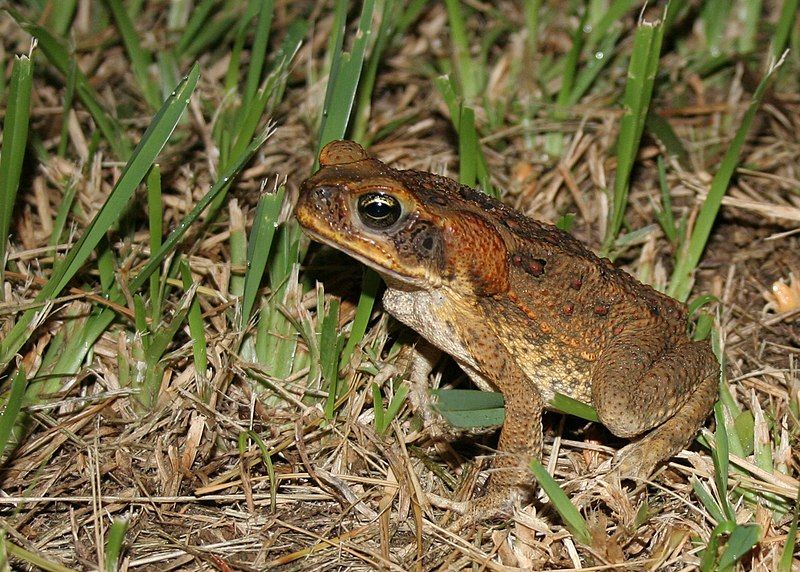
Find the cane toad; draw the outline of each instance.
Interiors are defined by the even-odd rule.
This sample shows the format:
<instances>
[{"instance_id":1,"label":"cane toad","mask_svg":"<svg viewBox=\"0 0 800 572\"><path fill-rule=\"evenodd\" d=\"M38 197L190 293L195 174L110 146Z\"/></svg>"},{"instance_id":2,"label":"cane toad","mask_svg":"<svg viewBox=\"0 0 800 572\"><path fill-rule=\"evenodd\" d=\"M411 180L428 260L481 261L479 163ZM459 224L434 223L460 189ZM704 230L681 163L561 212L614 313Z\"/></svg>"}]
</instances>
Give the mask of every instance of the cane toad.
<instances>
[{"instance_id":1,"label":"cane toad","mask_svg":"<svg viewBox=\"0 0 800 572\"><path fill-rule=\"evenodd\" d=\"M687 446L708 414L716 398L719 365L707 341L691 341L687 336L686 306L640 282L593 253L564 231L527 217L488 196L448 178L425 172L394 169L371 157L356 142L333 141L321 151L319 170L302 185L295 213L300 224L312 238L335 247L375 269L385 279L384 309L451 356L481 389L500 391L505 397L505 416L487 494L470 505L470 511L479 519L506 514L529 489L531 478L525 470L532 457L539 458L542 448L542 413L557 392L595 407L602 423L616 436L636 439L616 455L615 469L621 477L646 478L658 464Z\"/></svg>"}]
</instances>

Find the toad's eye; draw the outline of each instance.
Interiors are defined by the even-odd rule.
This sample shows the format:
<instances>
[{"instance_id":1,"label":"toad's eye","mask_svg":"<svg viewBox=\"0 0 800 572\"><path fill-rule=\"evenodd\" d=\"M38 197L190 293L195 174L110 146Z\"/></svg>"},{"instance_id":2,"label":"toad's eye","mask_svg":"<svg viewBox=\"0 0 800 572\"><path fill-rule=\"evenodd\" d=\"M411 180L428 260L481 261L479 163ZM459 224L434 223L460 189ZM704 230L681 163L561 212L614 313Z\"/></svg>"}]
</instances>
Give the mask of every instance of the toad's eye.
<instances>
[{"instance_id":1,"label":"toad's eye","mask_svg":"<svg viewBox=\"0 0 800 572\"><path fill-rule=\"evenodd\" d=\"M401 205L397 199L390 195L382 193L368 193L358 198L358 213L363 223L367 226L374 229L384 229L389 227L393 224L400 218L402 211Z\"/></svg>"}]
</instances>

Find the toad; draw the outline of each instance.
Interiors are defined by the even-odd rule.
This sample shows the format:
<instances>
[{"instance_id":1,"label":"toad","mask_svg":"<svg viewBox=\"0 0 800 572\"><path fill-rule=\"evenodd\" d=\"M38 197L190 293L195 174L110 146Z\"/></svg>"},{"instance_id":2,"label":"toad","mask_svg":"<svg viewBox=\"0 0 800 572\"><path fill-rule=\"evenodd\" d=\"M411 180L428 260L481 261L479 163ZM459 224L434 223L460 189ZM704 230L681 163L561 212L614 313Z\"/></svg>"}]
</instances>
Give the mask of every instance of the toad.
<instances>
[{"instance_id":1,"label":"toad","mask_svg":"<svg viewBox=\"0 0 800 572\"><path fill-rule=\"evenodd\" d=\"M309 237L343 251L377 271L386 283L383 308L438 348L451 355L479 388L503 393L506 413L486 495L459 507L477 521L506 515L531 491L530 460L542 454L542 413L559 393L594 407L601 422L616 436L632 440L614 459L614 471L622 478L642 479L689 443L709 413L717 396L719 366L708 341L692 341L687 334L686 306L640 282L605 259L599 258L565 231L527 217L487 195L448 178L421 171L395 169L370 156L354 141L334 141L321 150L319 170L302 184L294 215Z\"/></svg>"}]
</instances>

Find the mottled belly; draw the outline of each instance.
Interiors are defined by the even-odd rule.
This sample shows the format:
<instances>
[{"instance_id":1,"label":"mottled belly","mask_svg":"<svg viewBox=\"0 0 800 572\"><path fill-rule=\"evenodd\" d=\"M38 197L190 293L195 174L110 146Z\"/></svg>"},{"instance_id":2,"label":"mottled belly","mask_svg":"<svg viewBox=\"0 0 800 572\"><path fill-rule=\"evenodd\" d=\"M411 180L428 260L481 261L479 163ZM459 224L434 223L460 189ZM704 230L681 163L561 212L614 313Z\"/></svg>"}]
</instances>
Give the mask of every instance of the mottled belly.
<instances>
[{"instance_id":1,"label":"mottled belly","mask_svg":"<svg viewBox=\"0 0 800 572\"><path fill-rule=\"evenodd\" d=\"M592 405L591 388L591 364L581 359L572 356L544 351L542 346L533 346L515 343L515 340L507 340L507 344L512 347L512 355L519 356L517 363L526 375L539 390L542 396L548 404L552 401L556 393L561 393L571 398Z\"/></svg>"}]
</instances>

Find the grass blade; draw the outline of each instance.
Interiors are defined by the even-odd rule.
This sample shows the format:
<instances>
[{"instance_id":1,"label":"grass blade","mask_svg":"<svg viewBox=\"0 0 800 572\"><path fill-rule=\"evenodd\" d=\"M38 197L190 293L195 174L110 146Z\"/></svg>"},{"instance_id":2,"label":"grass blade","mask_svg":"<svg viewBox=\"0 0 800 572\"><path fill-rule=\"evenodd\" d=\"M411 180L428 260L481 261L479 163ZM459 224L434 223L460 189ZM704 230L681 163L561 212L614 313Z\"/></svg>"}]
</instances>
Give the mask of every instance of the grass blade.
<instances>
[{"instance_id":1,"label":"grass blade","mask_svg":"<svg viewBox=\"0 0 800 572\"><path fill-rule=\"evenodd\" d=\"M255 95L261 80L261 77L268 45L269 34L273 16L274 6L274 0L265 0L260 3L260 9L256 26L255 38L251 51L251 59L248 67L245 90L243 97L242 104L243 108L246 108Z\"/></svg>"},{"instance_id":2,"label":"grass blade","mask_svg":"<svg viewBox=\"0 0 800 572\"><path fill-rule=\"evenodd\" d=\"M91 86L88 79L80 70L76 70L76 90L80 99L89 111L104 137L119 159L127 160L131 153L131 145L127 136L116 120L104 110L95 91ZM9 13L26 32L37 38L39 47L52 65L56 67L64 76L68 76L73 57L60 41L44 28L30 22L15 10L7 9Z\"/></svg>"},{"instance_id":3,"label":"grass blade","mask_svg":"<svg viewBox=\"0 0 800 572\"><path fill-rule=\"evenodd\" d=\"M282 184L272 193L265 194L259 199L254 218L247 249L247 269L245 274L244 289L242 297L242 307L239 327L243 329L249 320L258 297L258 292L266 267L273 240L277 227L277 223L285 194L285 188Z\"/></svg>"},{"instance_id":4,"label":"grass blade","mask_svg":"<svg viewBox=\"0 0 800 572\"><path fill-rule=\"evenodd\" d=\"M234 142L229 153L226 158L231 156L236 157L240 156L252 139L265 112L269 113L281 100L288 78L287 69L297 53L308 28L305 22L294 22L289 27L274 60L272 68L262 87L255 95L248 105L241 107L237 113Z\"/></svg>"},{"instance_id":5,"label":"grass blade","mask_svg":"<svg viewBox=\"0 0 800 572\"><path fill-rule=\"evenodd\" d=\"M653 23L643 22L638 26L635 36L624 96L624 114L620 124L620 130L617 146L617 166L606 234L601 252L603 256L609 255L622 225L627 203L630 175L639 147L650 102L659 61L664 29L663 21Z\"/></svg>"},{"instance_id":6,"label":"grass blade","mask_svg":"<svg viewBox=\"0 0 800 572\"><path fill-rule=\"evenodd\" d=\"M505 416L504 407L504 399L501 393L473 390L448 389L431 390L431 395L436 399L435 408L450 424L456 427L486 427L502 424Z\"/></svg>"},{"instance_id":7,"label":"grass blade","mask_svg":"<svg viewBox=\"0 0 800 572\"><path fill-rule=\"evenodd\" d=\"M345 366L349 361L356 346L362 340L367 328L377 296L381 281L377 273L367 267L365 269L361 287L361 292L355 316L353 320L348 340L342 352L340 360L340 368Z\"/></svg>"},{"instance_id":8,"label":"grass blade","mask_svg":"<svg viewBox=\"0 0 800 572\"><path fill-rule=\"evenodd\" d=\"M318 157L322 147L330 141L343 138L353 106L364 62L366 50L371 34L371 23L374 10L375 0L364 0L355 39L351 51L347 52L335 51L333 58L323 111L323 119L320 128L319 144L316 155Z\"/></svg>"},{"instance_id":9,"label":"grass blade","mask_svg":"<svg viewBox=\"0 0 800 572\"><path fill-rule=\"evenodd\" d=\"M322 315L318 333L319 339L319 353L320 369L328 396L324 409L326 418L331 419L334 413L337 399L341 394L344 384L340 384L341 380L338 367L339 357L343 344L343 338L338 329L340 303L338 299L333 298L328 303L328 310ZM324 299L320 288L318 299L318 311L324 307Z\"/></svg>"},{"instance_id":10,"label":"grass blade","mask_svg":"<svg viewBox=\"0 0 800 572\"><path fill-rule=\"evenodd\" d=\"M111 572L118 570L122 553L123 543L128 527L128 523L127 519L115 519L107 531L105 551L105 563L104 571Z\"/></svg>"},{"instance_id":11,"label":"grass blade","mask_svg":"<svg viewBox=\"0 0 800 572\"><path fill-rule=\"evenodd\" d=\"M77 62L73 61L69 68L66 80L66 88L62 110L62 123L57 154L60 158L65 156L69 139L69 119L74 97L77 74Z\"/></svg>"},{"instance_id":12,"label":"grass blade","mask_svg":"<svg viewBox=\"0 0 800 572\"><path fill-rule=\"evenodd\" d=\"M471 59L469 40L466 30L466 26L459 0L444 0L447 10L451 41L454 48L456 73L461 90L461 95L468 104L474 103L481 89L482 80L479 69Z\"/></svg>"},{"instance_id":13,"label":"grass blade","mask_svg":"<svg viewBox=\"0 0 800 572\"><path fill-rule=\"evenodd\" d=\"M798 488L798 493L794 505L792 522L788 531L786 544L785 544L779 561L778 572L791 572L794 558L793 557L794 552L797 545L798 522L800 519L800 488Z\"/></svg>"},{"instance_id":14,"label":"grass blade","mask_svg":"<svg viewBox=\"0 0 800 572\"><path fill-rule=\"evenodd\" d=\"M385 415L385 411L383 407L381 390L377 383L373 382L371 385L373 405L374 424L376 431L379 435L383 434L386 427Z\"/></svg>"},{"instance_id":15,"label":"grass blade","mask_svg":"<svg viewBox=\"0 0 800 572\"><path fill-rule=\"evenodd\" d=\"M148 221L150 240L150 252L157 252L161 246L163 226L163 212L160 169L157 164L151 168L146 180ZM161 272L155 271L150 278L150 307L152 324L157 325L161 318Z\"/></svg>"},{"instance_id":16,"label":"grass blade","mask_svg":"<svg viewBox=\"0 0 800 572\"><path fill-rule=\"evenodd\" d=\"M732 570L734 565L756 545L760 540L762 536L761 526L757 525L737 525L732 532L720 557L718 564L719 571Z\"/></svg>"},{"instance_id":17,"label":"grass blade","mask_svg":"<svg viewBox=\"0 0 800 572\"><path fill-rule=\"evenodd\" d=\"M0 417L0 457L1 459L6 449L13 430L17 422L17 419L21 409L25 392L27 387L27 381L24 369L22 366L17 372L12 382L8 398L6 402L4 411Z\"/></svg>"},{"instance_id":18,"label":"grass blade","mask_svg":"<svg viewBox=\"0 0 800 572\"><path fill-rule=\"evenodd\" d=\"M535 459L531 463L530 468L539 484L548 496L570 532L578 541L585 545L591 544L591 536L589 532L587 523L580 513L539 460Z\"/></svg>"},{"instance_id":19,"label":"grass blade","mask_svg":"<svg viewBox=\"0 0 800 572\"><path fill-rule=\"evenodd\" d=\"M409 384L401 384L395 387L395 391L384 413L384 420L385 424L384 431L386 430L400 410L410 390Z\"/></svg>"},{"instance_id":20,"label":"grass blade","mask_svg":"<svg viewBox=\"0 0 800 572\"><path fill-rule=\"evenodd\" d=\"M721 508L713 496L708 490L697 478L693 478L691 482L693 491L713 519L718 523L723 522L726 518Z\"/></svg>"},{"instance_id":21,"label":"grass blade","mask_svg":"<svg viewBox=\"0 0 800 572\"><path fill-rule=\"evenodd\" d=\"M474 177L470 174L471 168L466 167L465 163L472 163L476 168L477 177L483 191L492 196L498 197L498 190L491 184L488 166L478 136L474 120L474 109L464 105L455 91L452 80L449 76L439 76L434 82L450 113L451 121L456 132L459 136L459 148L460 168L467 168L462 176L473 181L471 186L474 186ZM463 177L460 182L465 183Z\"/></svg>"},{"instance_id":22,"label":"grass blade","mask_svg":"<svg viewBox=\"0 0 800 572\"><path fill-rule=\"evenodd\" d=\"M713 452L713 457L715 472L715 479L718 491L720 503L727 520L735 523L735 513L727 498L728 490L728 477L730 469L728 433L726 426L724 411L721 402L716 402L714 409L715 417L717 425L715 435L715 442L716 446Z\"/></svg>"},{"instance_id":23,"label":"grass blade","mask_svg":"<svg viewBox=\"0 0 800 572\"><path fill-rule=\"evenodd\" d=\"M189 307L187 319L192 343L194 362L194 367L197 378L201 381L200 386L204 387L208 377L207 341L200 304L197 294L193 296ZM182 259L180 266L180 270L184 288L187 292L193 287L193 281L189 265ZM209 396L203 395L204 400Z\"/></svg>"},{"instance_id":24,"label":"grass blade","mask_svg":"<svg viewBox=\"0 0 800 572\"><path fill-rule=\"evenodd\" d=\"M76 569L69 568L55 562L53 562L36 553L27 550L16 545L4 538L5 550L7 554L19 559L32 565L36 568L48 572L77 572Z\"/></svg>"},{"instance_id":25,"label":"grass blade","mask_svg":"<svg viewBox=\"0 0 800 572\"><path fill-rule=\"evenodd\" d=\"M396 9L401 5L393 0L385 0L381 9L380 24L370 56L358 90L358 102L355 109L353 125L351 132L351 136L353 140L369 143L366 139L370 118L371 102L378 69L384 50L391 41L397 31L397 18Z\"/></svg>"},{"instance_id":26,"label":"grass blade","mask_svg":"<svg viewBox=\"0 0 800 572\"><path fill-rule=\"evenodd\" d=\"M588 13L588 7L582 11L578 24L573 33L570 49L563 61L563 66L561 76L561 84L552 115L553 120L559 121L566 118L565 109L571 95L580 56L586 37L584 30ZM563 133L556 131L548 134L545 140L545 152L551 156L558 157L562 154L564 137Z\"/></svg>"},{"instance_id":27,"label":"grass blade","mask_svg":"<svg viewBox=\"0 0 800 572\"><path fill-rule=\"evenodd\" d=\"M782 58L769 70L758 86L743 118L742 122L729 146L713 179L707 196L702 206L687 246L678 255L667 293L680 301L686 301L693 285L692 275L704 250L723 198L726 193L751 125L765 93L776 71L782 63Z\"/></svg>"},{"instance_id":28,"label":"grass blade","mask_svg":"<svg viewBox=\"0 0 800 572\"><path fill-rule=\"evenodd\" d=\"M615 0L604 13L603 17L593 26L587 42L588 46L592 48L603 38L614 24L621 21L624 15L628 13L636 2L636 0Z\"/></svg>"},{"instance_id":29,"label":"grass blade","mask_svg":"<svg viewBox=\"0 0 800 572\"><path fill-rule=\"evenodd\" d=\"M784 52L796 20L798 16L798 0L785 0L782 6L773 34L769 52L770 61L778 61Z\"/></svg>"},{"instance_id":30,"label":"grass blade","mask_svg":"<svg viewBox=\"0 0 800 572\"><path fill-rule=\"evenodd\" d=\"M463 184L471 187L475 187L477 182L478 146L479 145L477 131L475 124L475 114L473 109L465 105L461 105L459 123L460 127L459 132L459 181Z\"/></svg>"},{"instance_id":31,"label":"grass blade","mask_svg":"<svg viewBox=\"0 0 800 572\"><path fill-rule=\"evenodd\" d=\"M556 392L553 399L550 404L553 408L564 413L585 419L589 421L599 422L599 417L594 407L563 394Z\"/></svg>"},{"instance_id":32,"label":"grass blade","mask_svg":"<svg viewBox=\"0 0 800 572\"><path fill-rule=\"evenodd\" d=\"M77 0L60 0L56 2L51 2L48 6L51 10L48 19L48 27L58 36L63 36L68 31L77 7Z\"/></svg>"},{"instance_id":33,"label":"grass blade","mask_svg":"<svg viewBox=\"0 0 800 572\"><path fill-rule=\"evenodd\" d=\"M152 110L158 108L160 103L159 89L149 74L148 69L153 63L152 56L142 48L138 35L127 11L121 0L105 0L115 20L130 60L132 70L141 90L145 100Z\"/></svg>"},{"instance_id":34,"label":"grass blade","mask_svg":"<svg viewBox=\"0 0 800 572\"><path fill-rule=\"evenodd\" d=\"M217 0L203 0L192 9L190 18L183 31L178 41L174 50L176 55L183 55L191 42L206 23L206 21L210 14Z\"/></svg>"},{"instance_id":35,"label":"grass blade","mask_svg":"<svg viewBox=\"0 0 800 572\"><path fill-rule=\"evenodd\" d=\"M32 64L28 56L17 56L14 61L9 89L9 95L3 127L3 143L0 158L0 284L4 284L4 273L7 243L7 239L21 174L27 144L30 112L30 99L32 83ZM4 300L4 294L0 287L0 300Z\"/></svg>"}]
</instances>

